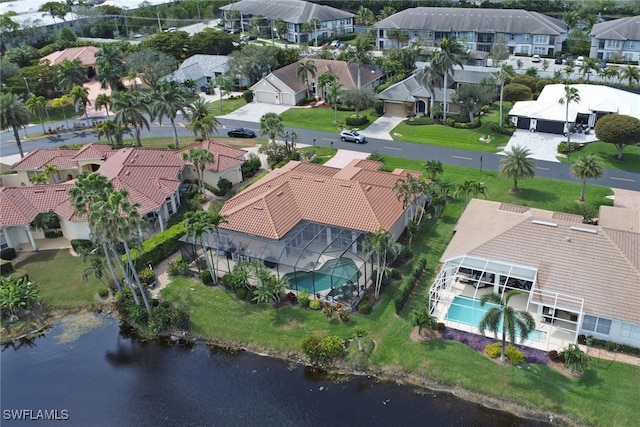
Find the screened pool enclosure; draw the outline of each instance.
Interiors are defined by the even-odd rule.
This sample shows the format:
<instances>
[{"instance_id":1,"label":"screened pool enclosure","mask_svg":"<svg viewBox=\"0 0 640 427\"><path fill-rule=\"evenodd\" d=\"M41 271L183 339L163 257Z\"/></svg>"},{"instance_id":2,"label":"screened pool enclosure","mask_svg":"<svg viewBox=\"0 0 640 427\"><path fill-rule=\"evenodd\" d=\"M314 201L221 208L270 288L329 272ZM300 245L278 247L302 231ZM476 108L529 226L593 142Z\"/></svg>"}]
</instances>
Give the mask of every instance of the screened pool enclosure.
<instances>
[{"instance_id":1,"label":"screened pool enclosure","mask_svg":"<svg viewBox=\"0 0 640 427\"><path fill-rule=\"evenodd\" d=\"M277 277L286 277L289 283L289 289L293 291L305 291L319 299L353 305L359 301L371 275L371 265L366 263L367 255L363 250L363 241L366 233L302 220L280 240L274 240L219 228L218 233L212 232L205 237L205 244L219 276L231 272L237 262L248 262L259 261L272 270ZM184 236L181 240L181 251L183 259L188 263L197 265L203 254L202 247L190 237ZM200 263L200 268L205 268L204 263Z\"/></svg>"}]
</instances>

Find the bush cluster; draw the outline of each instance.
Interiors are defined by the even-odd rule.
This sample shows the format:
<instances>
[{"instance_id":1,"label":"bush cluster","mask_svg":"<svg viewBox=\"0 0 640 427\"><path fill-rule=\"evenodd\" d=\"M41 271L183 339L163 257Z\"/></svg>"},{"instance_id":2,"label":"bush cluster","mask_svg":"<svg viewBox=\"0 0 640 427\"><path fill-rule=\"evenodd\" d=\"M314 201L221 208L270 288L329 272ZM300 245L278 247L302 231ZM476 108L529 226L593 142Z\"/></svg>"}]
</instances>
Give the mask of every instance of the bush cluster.
<instances>
[{"instance_id":1,"label":"bush cluster","mask_svg":"<svg viewBox=\"0 0 640 427\"><path fill-rule=\"evenodd\" d=\"M56 238L64 236L62 230L56 230L58 229L54 230L45 230L44 233L44 237L47 238Z\"/></svg>"},{"instance_id":2,"label":"bush cluster","mask_svg":"<svg viewBox=\"0 0 640 427\"><path fill-rule=\"evenodd\" d=\"M382 162L384 161L384 156L380 153L376 151L374 151L366 158L369 160L370 160Z\"/></svg>"},{"instance_id":3,"label":"bush cluster","mask_svg":"<svg viewBox=\"0 0 640 427\"><path fill-rule=\"evenodd\" d=\"M297 300L298 304L302 307L308 307L310 302L310 298L309 300L310 295L308 292L304 291L299 291L297 296Z\"/></svg>"},{"instance_id":4,"label":"bush cluster","mask_svg":"<svg viewBox=\"0 0 640 427\"><path fill-rule=\"evenodd\" d=\"M394 302L395 310L396 314L399 314L405 305L427 266L427 257L423 254L414 264L413 270L404 278L399 287L399 293Z\"/></svg>"},{"instance_id":5,"label":"bush cluster","mask_svg":"<svg viewBox=\"0 0 640 427\"><path fill-rule=\"evenodd\" d=\"M170 262L168 266L168 273L170 277L183 276L189 276L190 272L189 265L180 257L174 262Z\"/></svg>"},{"instance_id":6,"label":"bush cluster","mask_svg":"<svg viewBox=\"0 0 640 427\"><path fill-rule=\"evenodd\" d=\"M476 117L472 122L464 122L456 121L455 119L451 118L447 118L446 123L449 126L459 129L472 129L479 128L481 125L481 119Z\"/></svg>"},{"instance_id":7,"label":"bush cluster","mask_svg":"<svg viewBox=\"0 0 640 427\"><path fill-rule=\"evenodd\" d=\"M500 356L501 352L502 346L500 342L493 342L495 343L488 344L485 348L484 350L487 355L491 358L496 358Z\"/></svg>"},{"instance_id":8,"label":"bush cluster","mask_svg":"<svg viewBox=\"0 0 640 427\"><path fill-rule=\"evenodd\" d=\"M322 305L320 301L318 300L310 300L309 303L309 308L313 310L320 310L322 307Z\"/></svg>"},{"instance_id":9,"label":"bush cluster","mask_svg":"<svg viewBox=\"0 0 640 427\"><path fill-rule=\"evenodd\" d=\"M139 279L140 277L141 282L148 286L149 285L155 280L155 275L154 271L148 268L145 268L138 272Z\"/></svg>"},{"instance_id":10,"label":"bush cluster","mask_svg":"<svg viewBox=\"0 0 640 427\"><path fill-rule=\"evenodd\" d=\"M183 310L172 307L169 303L163 303L153 308L152 317L148 325L152 332L158 334L173 329L184 330L188 330L190 326L190 322L189 315Z\"/></svg>"},{"instance_id":11,"label":"bush cluster","mask_svg":"<svg viewBox=\"0 0 640 427\"><path fill-rule=\"evenodd\" d=\"M242 172L243 180L245 180L252 177L258 172L261 167L261 161L259 157L254 153L250 153L248 159L242 164L241 168Z\"/></svg>"},{"instance_id":12,"label":"bush cluster","mask_svg":"<svg viewBox=\"0 0 640 427\"><path fill-rule=\"evenodd\" d=\"M345 349L343 339L337 336L330 335L323 338L312 336L305 339L302 344L302 350L312 364L317 365L321 365L345 354Z\"/></svg>"},{"instance_id":13,"label":"bush cluster","mask_svg":"<svg viewBox=\"0 0 640 427\"><path fill-rule=\"evenodd\" d=\"M496 134L507 135L511 135L514 133L515 129L514 127L501 126L496 123L492 123L490 127L492 133Z\"/></svg>"},{"instance_id":14,"label":"bush cluster","mask_svg":"<svg viewBox=\"0 0 640 427\"><path fill-rule=\"evenodd\" d=\"M7 261L9 261L15 259L17 255L15 250L16 249L12 248L7 247L9 248L5 248L0 251L0 259Z\"/></svg>"},{"instance_id":15,"label":"bush cluster","mask_svg":"<svg viewBox=\"0 0 640 427\"><path fill-rule=\"evenodd\" d=\"M435 121L431 118L427 116L420 116L416 117L404 120L404 123L408 125L416 126L423 125L431 125L435 123Z\"/></svg>"},{"instance_id":16,"label":"bush cluster","mask_svg":"<svg viewBox=\"0 0 640 427\"><path fill-rule=\"evenodd\" d=\"M558 144L557 149L557 153L567 155L577 151L581 148L579 144L574 142L570 142L569 147L567 147L566 141L563 141Z\"/></svg>"},{"instance_id":17,"label":"bush cluster","mask_svg":"<svg viewBox=\"0 0 640 427\"><path fill-rule=\"evenodd\" d=\"M345 124L347 127L360 126L364 125L369 122L368 118L366 115L362 115L358 118L356 118L354 114L353 116L347 117L345 119Z\"/></svg>"},{"instance_id":18,"label":"bush cluster","mask_svg":"<svg viewBox=\"0 0 640 427\"><path fill-rule=\"evenodd\" d=\"M363 301L358 305L357 309L359 314L367 315L371 313L372 312L372 308L371 304L365 301Z\"/></svg>"},{"instance_id":19,"label":"bush cluster","mask_svg":"<svg viewBox=\"0 0 640 427\"><path fill-rule=\"evenodd\" d=\"M91 240L83 239L74 239L70 241L73 250L77 253L87 252L93 249L94 245L92 241Z\"/></svg>"},{"instance_id":20,"label":"bush cluster","mask_svg":"<svg viewBox=\"0 0 640 427\"><path fill-rule=\"evenodd\" d=\"M505 355L512 365L519 365L525 362L525 358L524 353L516 348L513 344L509 344L505 350Z\"/></svg>"}]
</instances>

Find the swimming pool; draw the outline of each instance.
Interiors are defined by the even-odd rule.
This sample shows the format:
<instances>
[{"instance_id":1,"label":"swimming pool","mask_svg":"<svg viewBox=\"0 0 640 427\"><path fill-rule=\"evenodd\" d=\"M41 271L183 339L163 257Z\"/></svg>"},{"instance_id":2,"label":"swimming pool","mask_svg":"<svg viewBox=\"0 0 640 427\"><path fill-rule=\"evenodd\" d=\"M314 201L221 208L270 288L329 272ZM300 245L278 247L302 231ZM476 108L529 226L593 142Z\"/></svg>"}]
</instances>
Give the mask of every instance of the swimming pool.
<instances>
[{"instance_id":1,"label":"swimming pool","mask_svg":"<svg viewBox=\"0 0 640 427\"><path fill-rule=\"evenodd\" d=\"M312 293L340 287L348 281L356 284L361 274L354 261L349 258L338 258L327 261L320 267L313 271L300 271L284 274L289 282L291 289L306 291Z\"/></svg>"},{"instance_id":2,"label":"swimming pool","mask_svg":"<svg viewBox=\"0 0 640 427\"><path fill-rule=\"evenodd\" d=\"M450 306L445 319L473 326L477 328L485 314L492 306L495 307L495 304L487 303L483 306L481 306L480 301L461 296L456 296ZM546 334L544 331L534 330L528 335L528 340L542 342L546 340Z\"/></svg>"}]
</instances>

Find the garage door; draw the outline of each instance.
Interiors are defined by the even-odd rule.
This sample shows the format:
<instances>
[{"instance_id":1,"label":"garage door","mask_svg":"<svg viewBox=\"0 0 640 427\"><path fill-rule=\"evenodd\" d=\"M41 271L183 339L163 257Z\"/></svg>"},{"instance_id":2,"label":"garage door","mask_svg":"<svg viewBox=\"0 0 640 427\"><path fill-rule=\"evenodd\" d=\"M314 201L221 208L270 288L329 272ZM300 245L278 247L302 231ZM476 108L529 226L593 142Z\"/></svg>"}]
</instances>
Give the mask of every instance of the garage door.
<instances>
[{"instance_id":1,"label":"garage door","mask_svg":"<svg viewBox=\"0 0 640 427\"><path fill-rule=\"evenodd\" d=\"M558 134L564 134L564 122L550 121L542 120L538 120L536 131L539 132Z\"/></svg>"},{"instance_id":2,"label":"garage door","mask_svg":"<svg viewBox=\"0 0 640 427\"><path fill-rule=\"evenodd\" d=\"M257 102L275 104L275 96L273 92L256 91L255 93Z\"/></svg>"},{"instance_id":3,"label":"garage door","mask_svg":"<svg viewBox=\"0 0 640 427\"><path fill-rule=\"evenodd\" d=\"M386 103L384 104L385 110L385 114L387 114L393 116L397 116L406 117L407 114L405 105L401 103L384 102Z\"/></svg>"},{"instance_id":4,"label":"garage door","mask_svg":"<svg viewBox=\"0 0 640 427\"><path fill-rule=\"evenodd\" d=\"M529 130L530 124L530 118L526 117L518 117L518 119L516 127L518 129L522 129Z\"/></svg>"}]
</instances>

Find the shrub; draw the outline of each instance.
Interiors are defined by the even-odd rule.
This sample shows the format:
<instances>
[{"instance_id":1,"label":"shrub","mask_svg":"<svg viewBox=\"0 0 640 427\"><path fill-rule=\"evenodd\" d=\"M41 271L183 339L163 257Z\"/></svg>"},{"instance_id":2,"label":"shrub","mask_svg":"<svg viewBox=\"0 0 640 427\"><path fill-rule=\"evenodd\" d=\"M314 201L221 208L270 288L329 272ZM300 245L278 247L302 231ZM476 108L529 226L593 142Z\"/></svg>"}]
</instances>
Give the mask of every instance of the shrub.
<instances>
[{"instance_id":1,"label":"shrub","mask_svg":"<svg viewBox=\"0 0 640 427\"><path fill-rule=\"evenodd\" d=\"M340 321L345 322L349 321L350 319L350 310L345 307L341 306L337 308L338 318L339 316Z\"/></svg>"},{"instance_id":2,"label":"shrub","mask_svg":"<svg viewBox=\"0 0 640 427\"><path fill-rule=\"evenodd\" d=\"M372 311L372 307L369 303L365 301L360 303L357 308L359 314L367 315L371 313Z\"/></svg>"},{"instance_id":3,"label":"shrub","mask_svg":"<svg viewBox=\"0 0 640 427\"><path fill-rule=\"evenodd\" d=\"M530 99L533 92L529 86L521 84L516 83L512 83L504 86L503 93L503 99L506 101L514 102L526 100Z\"/></svg>"},{"instance_id":4,"label":"shrub","mask_svg":"<svg viewBox=\"0 0 640 427\"><path fill-rule=\"evenodd\" d=\"M154 334L158 334L170 328L171 324L171 309L162 305L153 308L152 317L148 325Z\"/></svg>"},{"instance_id":5,"label":"shrub","mask_svg":"<svg viewBox=\"0 0 640 427\"><path fill-rule=\"evenodd\" d=\"M512 365L519 365L525 362L525 358L524 353L516 348L513 344L509 344L505 350L505 355Z\"/></svg>"},{"instance_id":6,"label":"shrub","mask_svg":"<svg viewBox=\"0 0 640 427\"><path fill-rule=\"evenodd\" d=\"M481 126L481 119L476 117L472 122L462 122L456 121L452 124L454 128L463 129L473 129L477 128ZM447 118L447 122L449 121Z\"/></svg>"},{"instance_id":7,"label":"shrub","mask_svg":"<svg viewBox=\"0 0 640 427\"><path fill-rule=\"evenodd\" d=\"M361 126L369 122L368 117L365 115L361 115L358 119L354 116L347 117L345 120L345 125L349 127L357 126Z\"/></svg>"},{"instance_id":8,"label":"shrub","mask_svg":"<svg viewBox=\"0 0 640 427\"><path fill-rule=\"evenodd\" d=\"M433 119L427 116L420 116L418 117L417 117L405 120L404 121L405 124L414 126L427 125L431 125L435 123Z\"/></svg>"},{"instance_id":9,"label":"shrub","mask_svg":"<svg viewBox=\"0 0 640 427\"><path fill-rule=\"evenodd\" d=\"M253 92L250 90L244 90L242 94L243 97L246 102L249 103L253 101Z\"/></svg>"},{"instance_id":10,"label":"shrub","mask_svg":"<svg viewBox=\"0 0 640 427\"><path fill-rule=\"evenodd\" d=\"M377 114L379 115L383 115L384 113L384 103L382 100L378 100L374 106L374 108Z\"/></svg>"},{"instance_id":11,"label":"shrub","mask_svg":"<svg viewBox=\"0 0 640 427\"><path fill-rule=\"evenodd\" d=\"M396 314L399 314L408 300L415 287L418 283L427 265L427 257L423 255L414 263L414 267L410 274L403 279L399 287L399 295L395 298L394 303Z\"/></svg>"},{"instance_id":12,"label":"shrub","mask_svg":"<svg viewBox=\"0 0 640 427\"><path fill-rule=\"evenodd\" d=\"M500 356L501 354L502 345L501 342L495 342L486 346L484 350L487 355L491 358L496 358Z\"/></svg>"},{"instance_id":13,"label":"shrub","mask_svg":"<svg viewBox=\"0 0 640 427\"><path fill-rule=\"evenodd\" d=\"M380 153L376 151L374 151L366 158L369 160L370 160L382 162L384 161L384 156Z\"/></svg>"},{"instance_id":14,"label":"shrub","mask_svg":"<svg viewBox=\"0 0 640 427\"><path fill-rule=\"evenodd\" d=\"M142 250L132 249L132 257L136 264L141 266L156 265L179 250L179 239L184 233L184 225L182 222L172 226L164 231L153 236L142 243Z\"/></svg>"},{"instance_id":15,"label":"shrub","mask_svg":"<svg viewBox=\"0 0 640 427\"><path fill-rule=\"evenodd\" d=\"M213 283L213 279L212 278L211 273L208 269L206 270L201 271L200 276L202 282L206 285Z\"/></svg>"},{"instance_id":16,"label":"shrub","mask_svg":"<svg viewBox=\"0 0 640 427\"><path fill-rule=\"evenodd\" d=\"M7 247L9 248L5 248L0 251L0 259L7 261L9 261L15 259L17 255L15 250L16 249L12 248Z\"/></svg>"},{"instance_id":17,"label":"shrub","mask_svg":"<svg viewBox=\"0 0 640 427\"><path fill-rule=\"evenodd\" d=\"M181 276L188 276L190 273L189 265L180 257L174 262L170 262L168 268L168 273L170 277Z\"/></svg>"},{"instance_id":18,"label":"shrub","mask_svg":"<svg viewBox=\"0 0 640 427\"><path fill-rule=\"evenodd\" d=\"M518 84L526 86L530 89L533 94L536 90L537 86L537 81L535 77L527 75L519 74L512 79L511 84ZM504 95L503 93L503 97L504 99ZM506 85L505 88L506 90Z\"/></svg>"},{"instance_id":19,"label":"shrub","mask_svg":"<svg viewBox=\"0 0 640 427\"><path fill-rule=\"evenodd\" d=\"M297 300L298 304L302 307L308 307L310 302L310 298L309 300L310 295L308 292L304 291L299 291L297 296Z\"/></svg>"},{"instance_id":20,"label":"shrub","mask_svg":"<svg viewBox=\"0 0 640 427\"><path fill-rule=\"evenodd\" d=\"M0 262L0 275L7 275L13 272L14 268L11 262L3 260L1 261Z\"/></svg>"},{"instance_id":21,"label":"shrub","mask_svg":"<svg viewBox=\"0 0 640 427\"><path fill-rule=\"evenodd\" d=\"M225 178L222 178L218 181L217 186L219 190L222 194L223 196L231 189L233 185L229 180Z\"/></svg>"},{"instance_id":22,"label":"shrub","mask_svg":"<svg viewBox=\"0 0 640 427\"><path fill-rule=\"evenodd\" d=\"M91 240L81 239L74 239L70 241L72 248L74 252L79 253L89 251L93 249L94 245L92 241Z\"/></svg>"},{"instance_id":23,"label":"shrub","mask_svg":"<svg viewBox=\"0 0 640 427\"><path fill-rule=\"evenodd\" d=\"M322 339L321 344L321 348L323 359L326 360L332 359L343 355L345 351L343 339L337 336L331 335Z\"/></svg>"},{"instance_id":24,"label":"shrub","mask_svg":"<svg viewBox=\"0 0 640 427\"><path fill-rule=\"evenodd\" d=\"M492 123L490 127L492 133L496 134L507 135L511 135L515 132L515 128L511 127L501 126L496 123Z\"/></svg>"},{"instance_id":25,"label":"shrub","mask_svg":"<svg viewBox=\"0 0 640 427\"><path fill-rule=\"evenodd\" d=\"M242 164L241 168L242 172L243 180L253 177L258 171L261 167L261 161L259 157L254 153L250 153L248 159Z\"/></svg>"},{"instance_id":26,"label":"shrub","mask_svg":"<svg viewBox=\"0 0 640 427\"><path fill-rule=\"evenodd\" d=\"M563 141L558 144L557 149L557 153L567 155L577 151L581 148L579 144L574 142L570 142L569 147L567 147L566 141Z\"/></svg>"},{"instance_id":27,"label":"shrub","mask_svg":"<svg viewBox=\"0 0 640 427\"><path fill-rule=\"evenodd\" d=\"M564 366L569 369L573 372L579 373L583 373L586 369L591 359L591 357L581 350L577 344L570 344L567 348L560 353L564 359Z\"/></svg>"},{"instance_id":28,"label":"shrub","mask_svg":"<svg viewBox=\"0 0 640 427\"><path fill-rule=\"evenodd\" d=\"M320 301L318 300L310 300L309 303L309 308L313 310L320 310L322 307L322 305Z\"/></svg>"},{"instance_id":29,"label":"shrub","mask_svg":"<svg viewBox=\"0 0 640 427\"><path fill-rule=\"evenodd\" d=\"M109 295L109 291L108 287L105 286L98 288L97 294L98 292L99 297L104 298L105 298Z\"/></svg>"},{"instance_id":30,"label":"shrub","mask_svg":"<svg viewBox=\"0 0 640 427\"><path fill-rule=\"evenodd\" d=\"M439 322L438 321L436 329L440 332L444 332L446 328L446 327L445 323Z\"/></svg>"},{"instance_id":31,"label":"shrub","mask_svg":"<svg viewBox=\"0 0 640 427\"><path fill-rule=\"evenodd\" d=\"M44 233L44 237L47 238L56 238L64 236L62 230L45 230Z\"/></svg>"},{"instance_id":32,"label":"shrub","mask_svg":"<svg viewBox=\"0 0 640 427\"><path fill-rule=\"evenodd\" d=\"M302 351L312 364L321 363L322 359L322 341L319 337L311 336L303 340L302 345Z\"/></svg>"},{"instance_id":33,"label":"shrub","mask_svg":"<svg viewBox=\"0 0 640 427\"><path fill-rule=\"evenodd\" d=\"M155 279L155 275L154 271L148 268L146 268L138 272L138 275L141 281L142 282L146 285L150 285Z\"/></svg>"}]
</instances>

